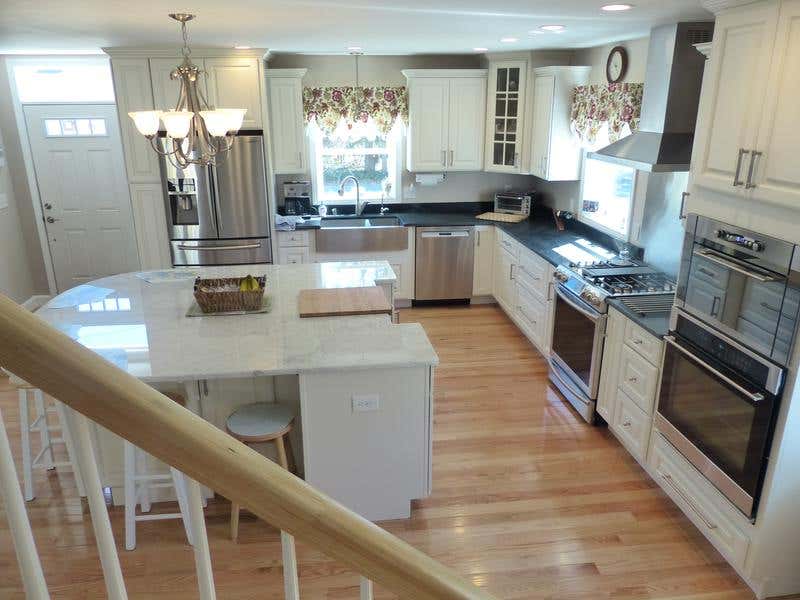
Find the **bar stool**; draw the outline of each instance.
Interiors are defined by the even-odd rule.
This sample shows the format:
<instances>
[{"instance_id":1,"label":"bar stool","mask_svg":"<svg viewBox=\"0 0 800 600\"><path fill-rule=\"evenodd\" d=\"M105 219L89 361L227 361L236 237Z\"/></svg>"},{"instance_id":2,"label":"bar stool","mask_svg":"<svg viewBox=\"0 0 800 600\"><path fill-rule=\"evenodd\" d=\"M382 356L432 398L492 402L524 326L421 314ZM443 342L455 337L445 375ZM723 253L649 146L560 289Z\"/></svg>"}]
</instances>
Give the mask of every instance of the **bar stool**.
<instances>
[{"instance_id":1,"label":"bar stool","mask_svg":"<svg viewBox=\"0 0 800 600\"><path fill-rule=\"evenodd\" d=\"M169 473L150 474L147 469L148 454L127 440L124 440L124 483L125 505L125 550L133 550L136 546L136 522L172 519L182 519L189 545L194 545L188 510L188 496L185 475L173 467L170 467ZM140 505L142 513L149 513L151 509L150 489L173 488L179 505L179 513L147 514L136 514L136 505ZM167 393L165 395L182 406L186 406L184 398L177 394Z\"/></svg>"},{"instance_id":2,"label":"bar stool","mask_svg":"<svg viewBox=\"0 0 800 600\"><path fill-rule=\"evenodd\" d=\"M35 498L35 492L33 484L33 469L53 470L57 467L69 467L73 471L80 496L85 498L86 494L79 470L76 465L73 438L64 411L64 405L53 398L53 406L47 405L43 392L26 381L3 369L9 377L9 381L18 391L23 467L23 479L24 499L29 502ZM53 447L58 444L62 444L66 447L67 461L54 461ZM31 435L38 433L40 438L40 451L33 457ZM31 423L30 419L29 393L33 396L36 417ZM56 415L57 424L50 424L47 417L52 414ZM60 437L50 435L60 432Z\"/></svg>"},{"instance_id":3,"label":"bar stool","mask_svg":"<svg viewBox=\"0 0 800 600\"><path fill-rule=\"evenodd\" d=\"M294 466L294 459L290 443L286 436L292 431L295 414L291 409L283 405L275 403L255 403L240 407L229 416L226 422L226 429L231 436L248 445L272 441L276 445L279 466L290 471L289 462ZM240 505L232 501L231 506L231 539L237 541L238 535Z\"/></svg>"}]
</instances>

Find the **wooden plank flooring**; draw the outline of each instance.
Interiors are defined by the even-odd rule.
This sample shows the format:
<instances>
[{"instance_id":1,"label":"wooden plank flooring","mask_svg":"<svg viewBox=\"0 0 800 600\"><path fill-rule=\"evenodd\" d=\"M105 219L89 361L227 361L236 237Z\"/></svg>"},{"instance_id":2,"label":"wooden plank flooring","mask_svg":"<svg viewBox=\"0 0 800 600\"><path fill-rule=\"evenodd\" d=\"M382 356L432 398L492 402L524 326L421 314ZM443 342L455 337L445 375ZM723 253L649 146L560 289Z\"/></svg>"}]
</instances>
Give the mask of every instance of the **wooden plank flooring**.
<instances>
[{"instance_id":1,"label":"wooden plank flooring","mask_svg":"<svg viewBox=\"0 0 800 600\"><path fill-rule=\"evenodd\" d=\"M750 599L754 596L724 560L605 429L587 426L547 384L547 364L496 306L410 309L401 312L401 322L421 321L440 356L442 365L436 372L433 495L415 504L412 519L381 523L388 530L450 566L502 599L575 598L647 598ZM53 598L105 598L104 589L90 521L69 472L37 472L37 499L27 505ZM283 599L279 536L273 528L243 514L238 545L228 540L228 502L212 500L207 511L207 525L219 599ZM192 555L178 520L138 524L138 548L130 553L123 550L123 510L118 506L110 511L130 598L197 598ZM302 599L357 599L358 576L310 547L297 543ZM0 509L0 599L22 599L21 584L4 513ZM16 394L0 379L0 404L19 463L19 429ZM394 597L376 588L376 598Z\"/></svg>"}]
</instances>

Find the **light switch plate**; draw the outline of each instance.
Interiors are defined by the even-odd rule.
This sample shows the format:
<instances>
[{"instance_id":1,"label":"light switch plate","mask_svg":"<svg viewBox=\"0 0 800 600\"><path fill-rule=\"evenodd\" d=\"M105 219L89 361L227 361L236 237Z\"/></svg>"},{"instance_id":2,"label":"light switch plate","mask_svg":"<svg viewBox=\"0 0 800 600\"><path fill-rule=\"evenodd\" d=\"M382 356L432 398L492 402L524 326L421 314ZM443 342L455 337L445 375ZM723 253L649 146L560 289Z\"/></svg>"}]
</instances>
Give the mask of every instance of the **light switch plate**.
<instances>
[{"instance_id":1,"label":"light switch plate","mask_svg":"<svg viewBox=\"0 0 800 600\"><path fill-rule=\"evenodd\" d=\"M380 400L378 394L364 394L358 395L354 394L352 397L352 412L360 412L377 411L380 407Z\"/></svg>"}]
</instances>

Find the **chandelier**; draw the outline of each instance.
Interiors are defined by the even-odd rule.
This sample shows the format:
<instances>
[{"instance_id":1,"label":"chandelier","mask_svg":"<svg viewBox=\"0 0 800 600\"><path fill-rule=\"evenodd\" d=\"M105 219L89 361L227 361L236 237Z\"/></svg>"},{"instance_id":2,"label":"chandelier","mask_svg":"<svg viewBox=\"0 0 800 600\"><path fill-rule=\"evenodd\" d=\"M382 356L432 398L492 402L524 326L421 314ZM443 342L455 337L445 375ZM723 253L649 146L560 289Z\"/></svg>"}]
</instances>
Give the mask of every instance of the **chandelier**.
<instances>
[{"instance_id":1,"label":"chandelier","mask_svg":"<svg viewBox=\"0 0 800 600\"><path fill-rule=\"evenodd\" d=\"M183 60L170 74L170 78L180 82L180 92L175 110L157 110L130 112L129 115L140 133L148 139L153 149L159 154L166 157L177 169L184 169L191 165L220 164L234 143L236 133L241 127L247 109L221 109L210 106L197 83L206 72L192 63L190 57L191 51L188 44L187 23L196 16L191 14L178 13L168 15L180 23L183 42L182 52ZM159 122L163 123L167 135L162 145L158 142Z\"/></svg>"}]
</instances>

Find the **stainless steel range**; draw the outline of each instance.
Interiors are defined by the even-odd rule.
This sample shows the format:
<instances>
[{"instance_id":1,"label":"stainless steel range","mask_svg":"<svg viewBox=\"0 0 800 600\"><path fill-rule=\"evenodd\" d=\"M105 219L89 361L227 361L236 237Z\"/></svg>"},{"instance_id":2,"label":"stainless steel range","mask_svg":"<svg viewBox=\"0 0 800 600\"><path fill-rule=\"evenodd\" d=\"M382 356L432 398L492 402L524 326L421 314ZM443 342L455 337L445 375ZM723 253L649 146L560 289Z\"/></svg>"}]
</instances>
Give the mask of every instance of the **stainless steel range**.
<instances>
[{"instance_id":1,"label":"stainless steel range","mask_svg":"<svg viewBox=\"0 0 800 600\"><path fill-rule=\"evenodd\" d=\"M637 308L640 312L669 312L674 296L675 284L663 274L648 266L631 260L617 258L607 261L561 266L554 272L556 295L549 378L586 421L593 422L599 382L608 308L606 299L618 296L643 297Z\"/></svg>"}]
</instances>

